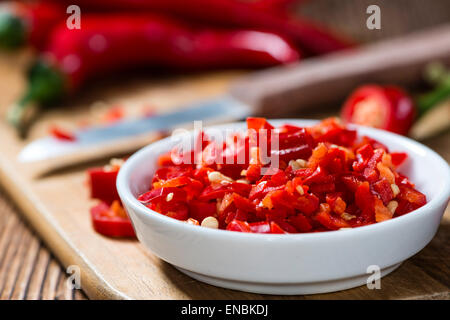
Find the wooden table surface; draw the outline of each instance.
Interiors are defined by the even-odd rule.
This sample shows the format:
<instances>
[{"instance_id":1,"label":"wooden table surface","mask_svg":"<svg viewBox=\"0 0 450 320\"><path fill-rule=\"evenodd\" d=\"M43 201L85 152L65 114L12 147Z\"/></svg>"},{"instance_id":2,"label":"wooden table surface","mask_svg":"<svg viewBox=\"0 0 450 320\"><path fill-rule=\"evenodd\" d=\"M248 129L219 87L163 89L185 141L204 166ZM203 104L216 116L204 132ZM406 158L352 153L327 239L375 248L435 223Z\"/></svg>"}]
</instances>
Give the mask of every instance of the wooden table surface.
<instances>
[{"instance_id":1,"label":"wooden table surface","mask_svg":"<svg viewBox=\"0 0 450 320\"><path fill-rule=\"evenodd\" d=\"M33 231L21 217L19 211L1 189L0 192L0 299L48 299L81 300L87 297L79 290L70 290L66 285L67 275L59 263L36 236ZM323 21L336 29L341 30L361 41L371 41L402 34L406 32L450 21L450 2L445 0L436 0L424 7L422 0L389 0L379 1L357 0L314 0L305 5L303 11L309 16ZM438 248L450 252L450 225L441 225L437 235L427 247L407 261L423 269L422 259ZM365 27L366 9L369 4L377 4L381 7L382 17L382 30L369 31ZM450 163L450 131L429 140L424 143L435 150ZM438 270L429 270L428 275L450 288L450 275ZM332 109L330 112L302 113L301 117L310 118L318 118L336 111ZM450 299L450 293L430 298L439 298ZM448 264L448 260L441 263Z\"/></svg>"}]
</instances>

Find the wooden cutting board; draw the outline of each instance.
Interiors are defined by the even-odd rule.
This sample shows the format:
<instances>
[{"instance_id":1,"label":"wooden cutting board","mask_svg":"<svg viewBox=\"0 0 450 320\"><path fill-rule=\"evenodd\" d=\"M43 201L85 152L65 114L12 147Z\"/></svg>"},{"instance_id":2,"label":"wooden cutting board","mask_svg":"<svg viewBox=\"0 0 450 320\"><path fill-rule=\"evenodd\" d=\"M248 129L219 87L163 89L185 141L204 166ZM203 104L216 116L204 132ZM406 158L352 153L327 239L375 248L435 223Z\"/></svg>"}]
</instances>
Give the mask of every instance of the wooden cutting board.
<instances>
[{"instance_id":1,"label":"wooden cutting board","mask_svg":"<svg viewBox=\"0 0 450 320\"><path fill-rule=\"evenodd\" d=\"M437 235L430 245L414 258L406 261L397 271L382 279L382 290L372 290L362 287L331 294L287 297L257 295L219 288L193 280L147 251L135 240L119 240L106 238L94 232L90 223L89 209L94 202L88 199L88 193L85 184L85 170L88 166L105 164L106 160L54 172L38 178L33 178L35 174L33 166L18 163L15 158L24 144L35 138L46 135L50 125L57 124L70 129L86 122L95 123L109 106L123 105L130 114L142 112L142 108L150 108L155 112L172 108L180 103L224 92L230 82L243 72L221 72L168 77L160 76L151 78L135 75L117 82L98 84L60 109L47 112L33 129L27 141L20 141L6 123L0 122L0 182L20 208L23 214L64 266L77 265L81 270L82 289L90 298L99 299L269 299L273 298L316 299L363 299L382 298L397 299L420 298L428 299L439 298L449 298L450 253L450 212L447 212ZM19 55L0 56L0 118L4 117L6 106L13 102L23 87L22 71L30 55L25 52Z\"/></svg>"}]
</instances>

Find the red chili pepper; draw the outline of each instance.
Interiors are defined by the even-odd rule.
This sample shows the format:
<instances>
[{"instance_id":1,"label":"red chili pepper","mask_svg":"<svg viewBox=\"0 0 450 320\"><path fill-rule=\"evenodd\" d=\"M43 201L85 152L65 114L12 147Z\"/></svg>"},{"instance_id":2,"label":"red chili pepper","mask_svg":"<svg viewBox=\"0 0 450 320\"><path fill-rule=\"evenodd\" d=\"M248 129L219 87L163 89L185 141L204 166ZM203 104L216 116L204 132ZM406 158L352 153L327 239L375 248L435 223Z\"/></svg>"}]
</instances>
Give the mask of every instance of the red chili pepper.
<instances>
[{"instance_id":1,"label":"red chili pepper","mask_svg":"<svg viewBox=\"0 0 450 320\"><path fill-rule=\"evenodd\" d=\"M141 195L138 200L144 204L147 204L152 202L158 204L164 203L164 201L169 202L168 205L183 201L186 202L187 200L187 194L184 188L174 187L161 187L159 188L155 188L152 190ZM171 193L170 199L169 201L168 197Z\"/></svg>"},{"instance_id":2,"label":"red chili pepper","mask_svg":"<svg viewBox=\"0 0 450 320\"><path fill-rule=\"evenodd\" d=\"M102 168L93 168L88 170L88 182L90 189L91 198L101 200L99 204L91 208L91 217L93 226L96 231L104 235L114 237L135 237L134 229L125 210L122 205L116 187L116 178L121 165L121 160L111 160L111 164Z\"/></svg>"},{"instance_id":3,"label":"red chili pepper","mask_svg":"<svg viewBox=\"0 0 450 320\"><path fill-rule=\"evenodd\" d=\"M115 237L135 237L135 232L131 222L127 215L125 211L118 201L116 201L110 206L103 202L102 202L91 209L91 217L93 226L96 231L101 234L106 236Z\"/></svg>"},{"instance_id":4,"label":"red chili pepper","mask_svg":"<svg viewBox=\"0 0 450 320\"><path fill-rule=\"evenodd\" d=\"M243 183L239 183L233 182L233 183L221 185L211 185L206 187L200 195L199 198L200 200L207 201L214 199L221 198L227 193L235 193L239 194L243 196L248 196L251 190L251 186L247 184Z\"/></svg>"},{"instance_id":5,"label":"red chili pepper","mask_svg":"<svg viewBox=\"0 0 450 320\"><path fill-rule=\"evenodd\" d=\"M49 132L50 130L50 134L57 139L64 141L76 141L76 136L69 132L57 126L51 126Z\"/></svg>"},{"instance_id":6,"label":"red chili pepper","mask_svg":"<svg viewBox=\"0 0 450 320\"><path fill-rule=\"evenodd\" d=\"M120 200L116 187L116 180L118 172L118 169L107 170L103 168L92 168L87 171L88 177L88 182L90 189L90 194L91 198L100 200L110 205L114 200Z\"/></svg>"},{"instance_id":7,"label":"red chili pepper","mask_svg":"<svg viewBox=\"0 0 450 320\"><path fill-rule=\"evenodd\" d=\"M227 227L227 230L231 231L246 232L251 232L251 228L249 224L247 222L236 220L234 220L230 222Z\"/></svg>"},{"instance_id":8,"label":"red chili pepper","mask_svg":"<svg viewBox=\"0 0 450 320\"><path fill-rule=\"evenodd\" d=\"M62 6L60 1L16 2L10 1L2 7L2 15L0 15L0 47L13 49L23 45L28 44L40 50L44 48L50 36L52 29L60 22L70 17L66 12L66 6ZM250 5L267 10L281 10L293 0L259 0ZM99 4L95 1L91 1L84 3L80 1L83 9L92 9L87 12L96 11L110 11L110 6L103 4ZM124 2L122 12L129 9ZM67 5L76 3L73 1L68 1Z\"/></svg>"},{"instance_id":9,"label":"red chili pepper","mask_svg":"<svg viewBox=\"0 0 450 320\"><path fill-rule=\"evenodd\" d=\"M348 123L352 123L369 126L382 129L400 134L406 135L411 127L415 117L416 113L414 102L408 94L398 87L388 86L366 85L355 90L349 97L344 104L341 114L344 121Z\"/></svg>"},{"instance_id":10,"label":"red chili pepper","mask_svg":"<svg viewBox=\"0 0 450 320\"><path fill-rule=\"evenodd\" d=\"M355 202L357 206L361 209L362 219L363 217L364 222L369 223L373 222L375 220L374 213L374 197L370 190L370 186L368 182L362 182L358 187L355 193Z\"/></svg>"},{"instance_id":11,"label":"red chili pepper","mask_svg":"<svg viewBox=\"0 0 450 320\"><path fill-rule=\"evenodd\" d=\"M426 203L426 197L414 188L413 184L404 176L396 172L395 166L405 160L405 154L389 153L386 147L374 140L366 137L358 138L353 131L346 128L334 119L328 119L310 128L300 128L293 126L284 126L276 130L284 135L282 145L289 148L306 144L313 150L307 161L289 157L289 162L277 168L271 168L263 176L261 172L262 164L253 164L249 158L244 167L248 167L235 179L241 179L245 176L245 181L238 182L224 175L225 170L229 172L231 167L242 168L242 164L228 164L227 169L215 163L187 164L176 165L166 160L166 155L158 162L166 166L156 171L150 190L138 198L143 204L160 213L190 223L202 221L209 216L218 220L220 229L242 232L261 233L283 233L318 232L363 226L393 218L419 208ZM274 128L264 118L249 118L247 127L257 131ZM211 143L205 135L201 132L202 149L206 150ZM338 140L340 133L346 137ZM342 144L336 146L337 140ZM252 130L247 130L248 136Z\"/></svg>"},{"instance_id":12,"label":"red chili pepper","mask_svg":"<svg viewBox=\"0 0 450 320\"><path fill-rule=\"evenodd\" d=\"M198 22L229 27L254 28L274 32L288 37L297 42L300 48L312 54L323 54L351 47L353 45L349 40L340 38L324 28L303 19L296 19L278 10L268 10L263 6L247 2L232 0L194 0L190 1L182 0L154 0L150 1L144 0L80 0L69 2L73 4L78 4L82 7L110 8L124 10L149 10L177 16Z\"/></svg>"},{"instance_id":13,"label":"red chili pepper","mask_svg":"<svg viewBox=\"0 0 450 320\"><path fill-rule=\"evenodd\" d=\"M113 123L121 120L124 118L125 114L124 108L120 106L114 106L105 113L102 118L103 122L108 123Z\"/></svg>"},{"instance_id":14,"label":"red chili pepper","mask_svg":"<svg viewBox=\"0 0 450 320\"><path fill-rule=\"evenodd\" d=\"M41 2L33 3L9 2L2 8L3 10L0 16L0 46L13 49L24 45L29 44L35 48L40 49L44 48L53 27L66 18L65 8L56 3Z\"/></svg>"},{"instance_id":15,"label":"red chili pepper","mask_svg":"<svg viewBox=\"0 0 450 320\"><path fill-rule=\"evenodd\" d=\"M83 19L83 28L69 30L64 23L55 28L45 53L32 69L30 74L28 91L9 114L10 122L21 129L25 128L26 110L36 104L49 104L78 88L86 80L102 74L134 67L165 67L181 69L193 69L237 67L264 67L296 61L299 57L298 51L287 41L275 34L251 30L196 30L178 22L164 17L151 15L94 15L84 14Z\"/></svg>"},{"instance_id":16,"label":"red chili pepper","mask_svg":"<svg viewBox=\"0 0 450 320\"><path fill-rule=\"evenodd\" d=\"M271 231L271 227L269 222L262 221L264 222L259 222L251 223L249 224L251 232L256 233L270 233Z\"/></svg>"},{"instance_id":17,"label":"red chili pepper","mask_svg":"<svg viewBox=\"0 0 450 320\"><path fill-rule=\"evenodd\" d=\"M309 232L313 228L309 219L302 214L297 214L299 215L292 216L288 218L288 222L297 229L298 232Z\"/></svg>"},{"instance_id":18,"label":"red chili pepper","mask_svg":"<svg viewBox=\"0 0 450 320\"><path fill-rule=\"evenodd\" d=\"M373 188L375 192L379 195L384 204L388 204L388 202L394 198L394 195L392 190L391 185L387 180L383 178L373 184Z\"/></svg>"},{"instance_id":19,"label":"red chili pepper","mask_svg":"<svg viewBox=\"0 0 450 320\"><path fill-rule=\"evenodd\" d=\"M378 222L379 222L391 219L393 217L393 213L383 204L383 201L376 197L375 196L374 200L375 221Z\"/></svg>"},{"instance_id":20,"label":"red chili pepper","mask_svg":"<svg viewBox=\"0 0 450 320\"><path fill-rule=\"evenodd\" d=\"M284 231L276 222L272 221L270 223L270 232L273 234L283 234L288 233Z\"/></svg>"},{"instance_id":21,"label":"red chili pepper","mask_svg":"<svg viewBox=\"0 0 450 320\"><path fill-rule=\"evenodd\" d=\"M195 200L193 200L189 202L189 210L190 216L198 221L203 221L206 217L211 216L215 216L217 209L216 211L217 206L216 203L206 202Z\"/></svg>"},{"instance_id":22,"label":"red chili pepper","mask_svg":"<svg viewBox=\"0 0 450 320\"><path fill-rule=\"evenodd\" d=\"M317 221L321 224L328 229L333 230L337 230L341 228L346 228L351 227L349 223L348 223L343 219L334 215L330 212L330 208L329 206L321 205L321 208L317 214L316 213L315 220Z\"/></svg>"},{"instance_id":23,"label":"red chili pepper","mask_svg":"<svg viewBox=\"0 0 450 320\"><path fill-rule=\"evenodd\" d=\"M64 24L55 30L46 54L52 56L60 69L69 79L69 86L76 87L85 79L97 73L111 71L111 69L145 65L152 66L164 66L182 68L240 67L255 67L268 66L295 61L299 58L296 50L281 38L276 35L249 30L229 31L201 30L193 30L184 25L172 20L158 16L141 15L89 16L85 15L83 19L83 28L79 30L68 30Z\"/></svg>"},{"instance_id":24,"label":"red chili pepper","mask_svg":"<svg viewBox=\"0 0 450 320\"><path fill-rule=\"evenodd\" d=\"M275 128L264 118L260 118L250 117L246 119L248 129L250 129L258 131L262 129L269 130L271 130Z\"/></svg>"},{"instance_id":25,"label":"red chili pepper","mask_svg":"<svg viewBox=\"0 0 450 320\"><path fill-rule=\"evenodd\" d=\"M68 4L78 4L84 9L99 11L113 11L117 10L126 11L142 11L140 10L155 11L162 10L165 8L169 8L172 0L168 0L168 3L164 5L159 4L158 1L152 0L148 1L144 0L133 0L129 2L129 6L127 6L124 0L115 0L111 1L101 0L48 0L46 1L59 3L64 2ZM291 5L307 1L305 0L230 0L228 2L234 2L239 4L243 3L251 7L257 8L269 11L275 10L283 13ZM172 5L176 5L175 1Z\"/></svg>"},{"instance_id":26,"label":"red chili pepper","mask_svg":"<svg viewBox=\"0 0 450 320\"><path fill-rule=\"evenodd\" d=\"M407 158L407 154L402 152L392 152L391 154L390 152L392 162L395 167L400 166Z\"/></svg>"}]
</instances>

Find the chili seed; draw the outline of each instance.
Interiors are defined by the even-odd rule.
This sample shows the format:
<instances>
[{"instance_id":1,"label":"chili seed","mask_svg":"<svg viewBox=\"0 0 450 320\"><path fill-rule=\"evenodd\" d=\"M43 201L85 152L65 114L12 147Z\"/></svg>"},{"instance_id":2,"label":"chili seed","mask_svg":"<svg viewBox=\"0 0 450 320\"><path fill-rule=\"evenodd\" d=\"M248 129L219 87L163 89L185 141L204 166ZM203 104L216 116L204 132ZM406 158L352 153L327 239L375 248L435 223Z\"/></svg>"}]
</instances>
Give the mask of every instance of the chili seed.
<instances>
[{"instance_id":1,"label":"chili seed","mask_svg":"<svg viewBox=\"0 0 450 320\"><path fill-rule=\"evenodd\" d=\"M226 182L230 182L234 181L230 178L217 171L213 171L208 173L208 180L212 183L220 183L224 181Z\"/></svg>"},{"instance_id":2,"label":"chili seed","mask_svg":"<svg viewBox=\"0 0 450 320\"><path fill-rule=\"evenodd\" d=\"M302 186L298 185L296 188L296 190L300 195L304 195L304 190Z\"/></svg>"},{"instance_id":3,"label":"chili seed","mask_svg":"<svg viewBox=\"0 0 450 320\"><path fill-rule=\"evenodd\" d=\"M219 225L219 223L217 219L214 217L211 216L204 218L202 222L201 221L201 226L204 227L216 229L218 229Z\"/></svg>"},{"instance_id":4,"label":"chili seed","mask_svg":"<svg viewBox=\"0 0 450 320\"><path fill-rule=\"evenodd\" d=\"M390 201L387 206L387 207L392 214L394 214L398 206L398 202L396 201Z\"/></svg>"},{"instance_id":5,"label":"chili seed","mask_svg":"<svg viewBox=\"0 0 450 320\"><path fill-rule=\"evenodd\" d=\"M301 168L298 162L293 160L290 160L288 165L292 167L293 171L299 170Z\"/></svg>"},{"instance_id":6,"label":"chili seed","mask_svg":"<svg viewBox=\"0 0 450 320\"><path fill-rule=\"evenodd\" d=\"M393 192L394 196L394 199L400 192L400 191L399 187L395 184L391 184L391 188Z\"/></svg>"},{"instance_id":7,"label":"chili seed","mask_svg":"<svg viewBox=\"0 0 450 320\"><path fill-rule=\"evenodd\" d=\"M300 166L302 168L306 168L307 166L307 161L303 159L297 159L296 161Z\"/></svg>"},{"instance_id":8,"label":"chili seed","mask_svg":"<svg viewBox=\"0 0 450 320\"><path fill-rule=\"evenodd\" d=\"M351 220L357 217L348 213L345 212L341 214L341 218L342 218L347 221Z\"/></svg>"},{"instance_id":9,"label":"chili seed","mask_svg":"<svg viewBox=\"0 0 450 320\"><path fill-rule=\"evenodd\" d=\"M192 218L188 218L185 222L189 224L195 225L199 225L199 224L197 220Z\"/></svg>"}]
</instances>

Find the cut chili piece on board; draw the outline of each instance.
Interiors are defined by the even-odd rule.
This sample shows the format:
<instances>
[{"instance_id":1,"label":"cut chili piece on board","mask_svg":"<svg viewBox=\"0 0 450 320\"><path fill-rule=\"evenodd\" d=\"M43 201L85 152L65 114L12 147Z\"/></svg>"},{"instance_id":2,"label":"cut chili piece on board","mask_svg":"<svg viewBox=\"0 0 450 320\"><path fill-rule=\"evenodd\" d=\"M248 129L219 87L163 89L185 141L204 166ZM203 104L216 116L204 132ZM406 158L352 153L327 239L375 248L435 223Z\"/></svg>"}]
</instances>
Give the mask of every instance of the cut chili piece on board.
<instances>
[{"instance_id":1,"label":"cut chili piece on board","mask_svg":"<svg viewBox=\"0 0 450 320\"><path fill-rule=\"evenodd\" d=\"M100 203L92 208L91 209L91 216L93 228L99 233L106 236L113 237L135 237L135 232L133 228L132 224L126 213L124 209L117 200L110 206L103 202Z\"/></svg>"},{"instance_id":2,"label":"cut chili piece on board","mask_svg":"<svg viewBox=\"0 0 450 320\"><path fill-rule=\"evenodd\" d=\"M57 126L53 126L49 128L50 134L50 135L59 140L64 141L73 142L71 141L76 141L76 136L70 132Z\"/></svg>"},{"instance_id":3,"label":"cut chili piece on board","mask_svg":"<svg viewBox=\"0 0 450 320\"><path fill-rule=\"evenodd\" d=\"M88 182L90 189L90 194L91 198L100 200L110 204L115 200L120 200L116 187L116 181L118 173L118 170L114 169L111 170L103 168L93 168L87 170L88 178Z\"/></svg>"}]
</instances>

